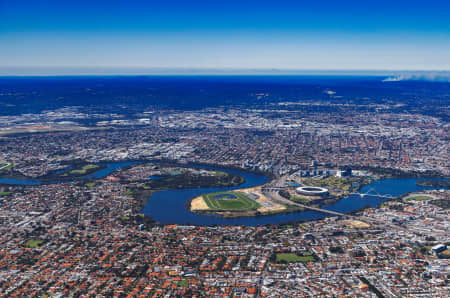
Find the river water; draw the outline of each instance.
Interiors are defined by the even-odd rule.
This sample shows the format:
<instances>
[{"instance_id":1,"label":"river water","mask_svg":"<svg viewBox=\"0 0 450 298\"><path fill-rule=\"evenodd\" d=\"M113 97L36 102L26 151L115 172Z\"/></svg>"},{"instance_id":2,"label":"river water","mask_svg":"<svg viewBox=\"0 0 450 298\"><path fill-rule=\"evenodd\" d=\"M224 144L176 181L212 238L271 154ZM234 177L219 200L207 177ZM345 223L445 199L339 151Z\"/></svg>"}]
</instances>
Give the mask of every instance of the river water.
<instances>
[{"instance_id":1,"label":"river water","mask_svg":"<svg viewBox=\"0 0 450 298\"><path fill-rule=\"evenodd\" d=\"M143 213L150 216L157 221L163 223L189 224L198 225L243 225L254 226L268 224L276 224L297 221L304 221L323 218L330 215L321 212L311 211L302 211L285 214L257 217L235 218L224 218L217 216L212 216L200 215L189 211L186 207L186 201L205 193L215 192L240 188L245 188L265 184L268 180L266 177L245 172L233 170L224 170L238 174L244 177L246 181L244 184L237 187L217 188L209 188L174 190L167 190L154 193L149 199L147 203L141 211ZM430 187L416 186L416 181L425 179L412 179L388 179L378 180L360 189L360 193L365 193L372 189L381 195L387 195L398 196L410 192L434 188ZM343 213L351 212L367 206L375 207L379 204L388 199L375 196L366 196L363 198L358 195L352 195L324 208Z\"/></svg>"},{"instance_id":2,"label":"river water","mask_svg":"<svg viewBox=\"0 0 450 298\"><path fill-rule=\"evenodd\" d=\"M101 164L105 166L105 168L99 170L89 175L76 178L69 180L59 180L51 181L36 179L20 179L0 178L0 184L21 185L32 185L49 184L53 184L86 180L99 179L103 178L107 176L111 173L126 166L137 163L131 161L129 162L116 162ZM59 170L57 172L58 174L65 173L73 168L70 166L65 169Z\"/></svg>"},{"instance_id":3,"label":"river water","mask_svg":"<svg viewBox=\"0 0 450 298\"><path fill-rule=\"evenodd\" d=\"M243 171L226 169L204 166L195 166L195 167L229 172L237 174L245 178L245 182L238 186L233 187L211 188L204 188L173 190L168 190L156 192L149 198L147 204L142 208L141 212L152 217L156 222L171 224L214 225L243 225L254 226L268 224L275 224L324 218L329 215L324 213L313 211L303 211L279 215L242 218L225 218L214 216L200 215L189 211L186 207L186 202L190 199L205 193L217 192L242 188L247 188L260 185L270 181L267 177ZM417 186L416 181L429 179L406 178L408 179L386 179L378 180L361 188L359 192L366 193L372 189L381 195L385 195L398 196L410 192L430 189L434 189L430 187ZM362 197L358 195L352 195L324 208L343 213L351 212L367 206L375 207L382 202L388 199L375 196L368 196ZM117 162L113 163L106 163L106 168L100 170L89 175L75 180L101 179L105 177L114 171L137 162ZM38 179L29 179L25 180L0 178L0 184L33 185L38 185L42 183L60 183L68 181L57 181L45 182Z\"/></svg>"}]
</instances>

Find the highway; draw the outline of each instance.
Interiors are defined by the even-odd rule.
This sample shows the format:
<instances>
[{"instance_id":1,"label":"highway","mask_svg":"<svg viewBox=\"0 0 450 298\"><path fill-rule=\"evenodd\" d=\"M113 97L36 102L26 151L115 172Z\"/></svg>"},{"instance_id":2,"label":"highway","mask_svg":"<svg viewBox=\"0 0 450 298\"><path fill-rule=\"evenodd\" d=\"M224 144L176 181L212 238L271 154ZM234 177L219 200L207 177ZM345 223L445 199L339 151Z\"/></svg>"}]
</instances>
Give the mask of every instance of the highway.
<instances>
[{"instance_id":1,"label":"highway","mask_svg":"<svg viewBox=\"0 0 450 298\"><path fill-rule=\"evenodd\" d=\"M325 209L307 206L290 200L282 197L278 193L278 191L266 191L269 189L279 187L267 187L265 191L262 191L263 194L274 201L282 204L298 206L299 207L310 210L324 213L329 214L333 216L337 216L349 218L349 219L362 220L368 223L377 224L387 227L391 228L393 231L398 230L413 232L421 234L425 234L437 236L446 236L447 232L442 230L435 230L431 231L426 229L421 229L413 227L407 227L401 226L388 222L374 218L365 216L358 216L341 213Z\"/></svg>"},{"instance_id":2,"label":"highway","mask_svg":"<svg viewBox=\"0 0 450 298\"><path fill-rule=\"evenodd\" d=\"M343 213L341 213L325 209L318 208L309 206L295 202L291 200L282 197L277 193L279 192L273 192L267 191L263 189L262 192L265 196L271 198L273 201L277 201L278 203L297 206L302 208L311 210L324 213L330 214L334 216L350 216Z\"/></svg>"}]
</instances>

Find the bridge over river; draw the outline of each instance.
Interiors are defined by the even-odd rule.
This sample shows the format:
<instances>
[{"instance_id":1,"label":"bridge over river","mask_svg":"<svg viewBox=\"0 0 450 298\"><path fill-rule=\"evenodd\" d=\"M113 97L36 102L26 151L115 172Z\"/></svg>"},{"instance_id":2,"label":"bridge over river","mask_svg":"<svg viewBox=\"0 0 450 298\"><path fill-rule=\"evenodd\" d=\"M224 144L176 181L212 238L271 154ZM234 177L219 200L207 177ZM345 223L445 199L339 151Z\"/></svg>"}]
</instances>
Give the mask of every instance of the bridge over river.
<instances>
[{"instance_id":1,"label":"bridge over river","mask_svg":"<svg viewBox=\"0 0 450 298\"><path fill-rule=\"evenodd\" d=\"M274 201L276 201L282 204L297 206L302 208L320 212L330 214L336 216L348 216L346 214L325 209L314 207L309 206L295 202L291 200L281 197L277 192L273 192L272 188L265 188L267 189L262 189L262 193L266 196L270 198Z\"/></svg>"},{"instance_id":2,"label":"bridge over river","mask_svg":"<svg viewBox=\"0 0 450 298\"><path fill-rule=\"evenodd\" d=\"M363 198L367 196L370 197L370 196L375 197L391 199L396 197L394 196L389 194L385 194L383 195L377 192L374 188L370 188L368 191L364 192L354 192L345 194L349 196L354 195L358 195ZM261 189L262 192L267 192L265 193L272 192L277 192L283 190L287 189L286 188L285 186L266 186Z\"/></svg>"},{"instance_id":3,"label":"bridge over river","mask_svg":"<svg viewBox=\"0 0 450 298\"><path fill-rule=\"evenodd\" d=\"M334 211L305 205L300 203L298 203L280 196L278 193L278 191L286 189L285 187L269 186L265 186L261 190L264 194L274 200L279 202L279 203L297 206L306 209L310 210L329 214L335 216L349 217L353 217L353 216L339 212ZM349 193L348 196L354 195L358 195L363 198L370 196L374 196L380 198L386 198L391 199L395 197L389 194L382 195L372 188L371 187L368 191L364 192L357 192Z\"/></svg>"},{"instance_id":4,"label":"bridge over river","mask_svg":"<svg viewBox=\"0 0 450 298\"><path fill-rule=\"evenodd\" d=\"M363 198L367 196L371 196L374 197L392 199L396 197L394 196L389 194L385 194L383 195L377 192L374 188L371 188L367 191L362 193L360 192L355 192L348 194L351 195L358 195Z\"/></svg>"},{"instance_id":5,"label":"bridge over river","mask_svg":"<svg viewBox=\"0 0 450 298\"><path fill-rule=\"evenodd\" d=\"M390 228L394 231L408 231L417 233L422 234L428 234L436 236L444 236L448 235L446 231L436 230L431 231L415 227L407 226L402 226L398 225L375 218L360 215L358 216L346 214L330 210L319 208L309 206L298 203L282 197L276 192L268 190L271 188L267 188L263 194L278 202L283 204L287 204L297 206L305 209L324 213L329 214L333 216L345 217L351 219L363 220L368 223L377 224ZM388 195L382 195L378 193L373 189L369 189L367 192L363 193L355 192L349 195L360 195L361 197L370 196L376 196L382 198L393 198L396 196Z\"/></svg>"},{"instance_id":6,"label":"bridge over river","mask_svg":"<svg viewBox=\"0 0 450 298\"><path fill-rule=\"evenodd\" d=\"M350 215L346 214L330 210L319 208L308 206L299 203L295 203L290 205L295 205L301 207L305 209L308 209L314 211L330 214L336 216L348 216Z\"/></svg>"}]
</instances>

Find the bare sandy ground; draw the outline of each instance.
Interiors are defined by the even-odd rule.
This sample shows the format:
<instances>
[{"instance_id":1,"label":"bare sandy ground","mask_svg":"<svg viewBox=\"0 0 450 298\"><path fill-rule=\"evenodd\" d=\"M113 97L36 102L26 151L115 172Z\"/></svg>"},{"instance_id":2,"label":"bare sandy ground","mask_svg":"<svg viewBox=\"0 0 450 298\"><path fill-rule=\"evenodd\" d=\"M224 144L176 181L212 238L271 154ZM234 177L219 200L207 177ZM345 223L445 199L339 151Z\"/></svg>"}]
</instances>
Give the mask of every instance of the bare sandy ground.
<instances>
[{"instance_id":1,"label":"bare sandy ground","mask_svg":"<svg viewBox=\"0 0 450 298\"><path fill-rule=\"evenodd\" d=\"M202 196L200 196L195 198L191 201L191 205L190 209L191 211L200 210L209 210L209 208L205 201L204 200Z\"/></svg>"},{"instance_id":2,"label":"bare sandy ground","mask_svg":"<svg viewBox=\"0 0 450 298\"><path fill-rule=\"evenodd\" d=\"M253 188L240 189L235 191L239 192L248 193L252 193L258 195L259 197L256 201L261 204L263 204L267 201L270 201L272 206L262 206L256 210L262 213L282 211L286 209L286 207L280 204L274 202L270 200L260 192L261 188L259 187L251 187Z\"/></svg>"},{"instance_id":3,"label":"bare sandy ground","mask_svg":"<svg viewBox=\"0 0 450 298\"><path fill-rule=\"evenodd\" d=\"M274 212L283 211L287 208L284 206L279 204L273 203L275 204L271 207L261 207L257 209L259 212L263 213L270 212Z\"/></svg>"},{"instance_id":4,"label":"bare sandy ground","mask_svg":"<svg viewBox=\"0 0 450 298\"><path fill-rule=\"evenodd\" d=\"M371 225L367 223L359 220L347 220L345 221L344 221L347 226L354 228L369 228L370 226Z\"/></svg>"}]
</instances>

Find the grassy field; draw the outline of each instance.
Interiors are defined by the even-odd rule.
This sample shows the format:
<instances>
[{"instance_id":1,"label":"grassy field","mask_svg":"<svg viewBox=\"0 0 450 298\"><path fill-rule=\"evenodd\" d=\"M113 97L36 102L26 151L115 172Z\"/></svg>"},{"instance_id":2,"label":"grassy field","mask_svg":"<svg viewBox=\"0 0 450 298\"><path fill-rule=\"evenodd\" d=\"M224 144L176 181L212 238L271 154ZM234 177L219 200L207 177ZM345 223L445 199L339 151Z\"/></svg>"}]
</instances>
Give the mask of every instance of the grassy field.
<instances>
[{"instance_id":1,"label":"grassy field","mask_svg":"<svg viewBox=\"0 0 450 298\"><path fill-rule=\"evenodd\" d=\"M176 283L180 286L184 287L188 287L189 285L189 281L186 279L184 279L179 281Z\"/></svg>"},{"instance_id":2,"label":"grassy field","mask_svg":"<svg viewBox=\"0 0 450 298\"><path fill-rule=\"evenodd\" d=\"M76 175L80 174L83 175L81 174L86 174L87 171L93 169L100 167L97 165L91 164L89 164L84 166L80 169L72 170L69 172L72 174L78 174Z\"/></svg>"},{"instance_id":3,"label":"grassy field","mask_svg":"<svg viewBox=\"0 0 450 298\"><path fill-rule=\"evenodd\" d=\"M298 256L297 254L293 253L280 253L276 255L276 262L278 263L284 261L288 263L292 263L301 262L305 263L308 262L314 262L315 260L315 258L310 254L305 254L302 256Z\"/></svg>"},{"instance_id":4,"label":"grassy field","mask_svg":"<svg viewBox=\"0 0 450 298\"><path fill-rule=\"evenodd\" d=\"M225 172L221 171L214 171L214 175L218 177L221 177L229 175Z\"/></svg>"},{"instance_id":5,"label":"grassy field","mask_svg":"<svg viewBox=\"0 0 450 298\"><path fill-rule=\"evenodd\" d=\"M12 194L12 192L0 192L0 197L7 196Z\"/></svg>"},{"instance_id":6,"label":"grassy field","mask_svg":"<svg viewBox=\"0 0 450 298\"><path fill-rule=\"evenodd\" d=\"M238 211L242 211L253 210L258 208L261 206L257 202L249 198L243 194L238 192L220 192L218 193L212 193L204 195L203 194L203 198L210 209L215 210ZM220 198L217 197L223 195L227 195L237 197L234 199Z\"/></svg>"},{"instance_id":7,"label":"grassy field","mask_svg":"<svg viewBox=\"0 0 450 298\"><path fill-rule=\"evenodd\" d=\"M421 195L417 196L409 197L405 200L410 201L423 201L432 199L432 197L428 196Z\"/></svg>"},{"instance_id":8,"label":"grassy field","mask_svg":"<svg viewBox=\"0 0 450 298\"><path fill-rule=\"evenodd\" d=\"M44 242L41 240L30 240L26 242L25 246L28 248L33 248L38 246Z\"/></svg>"}]
</instances>

